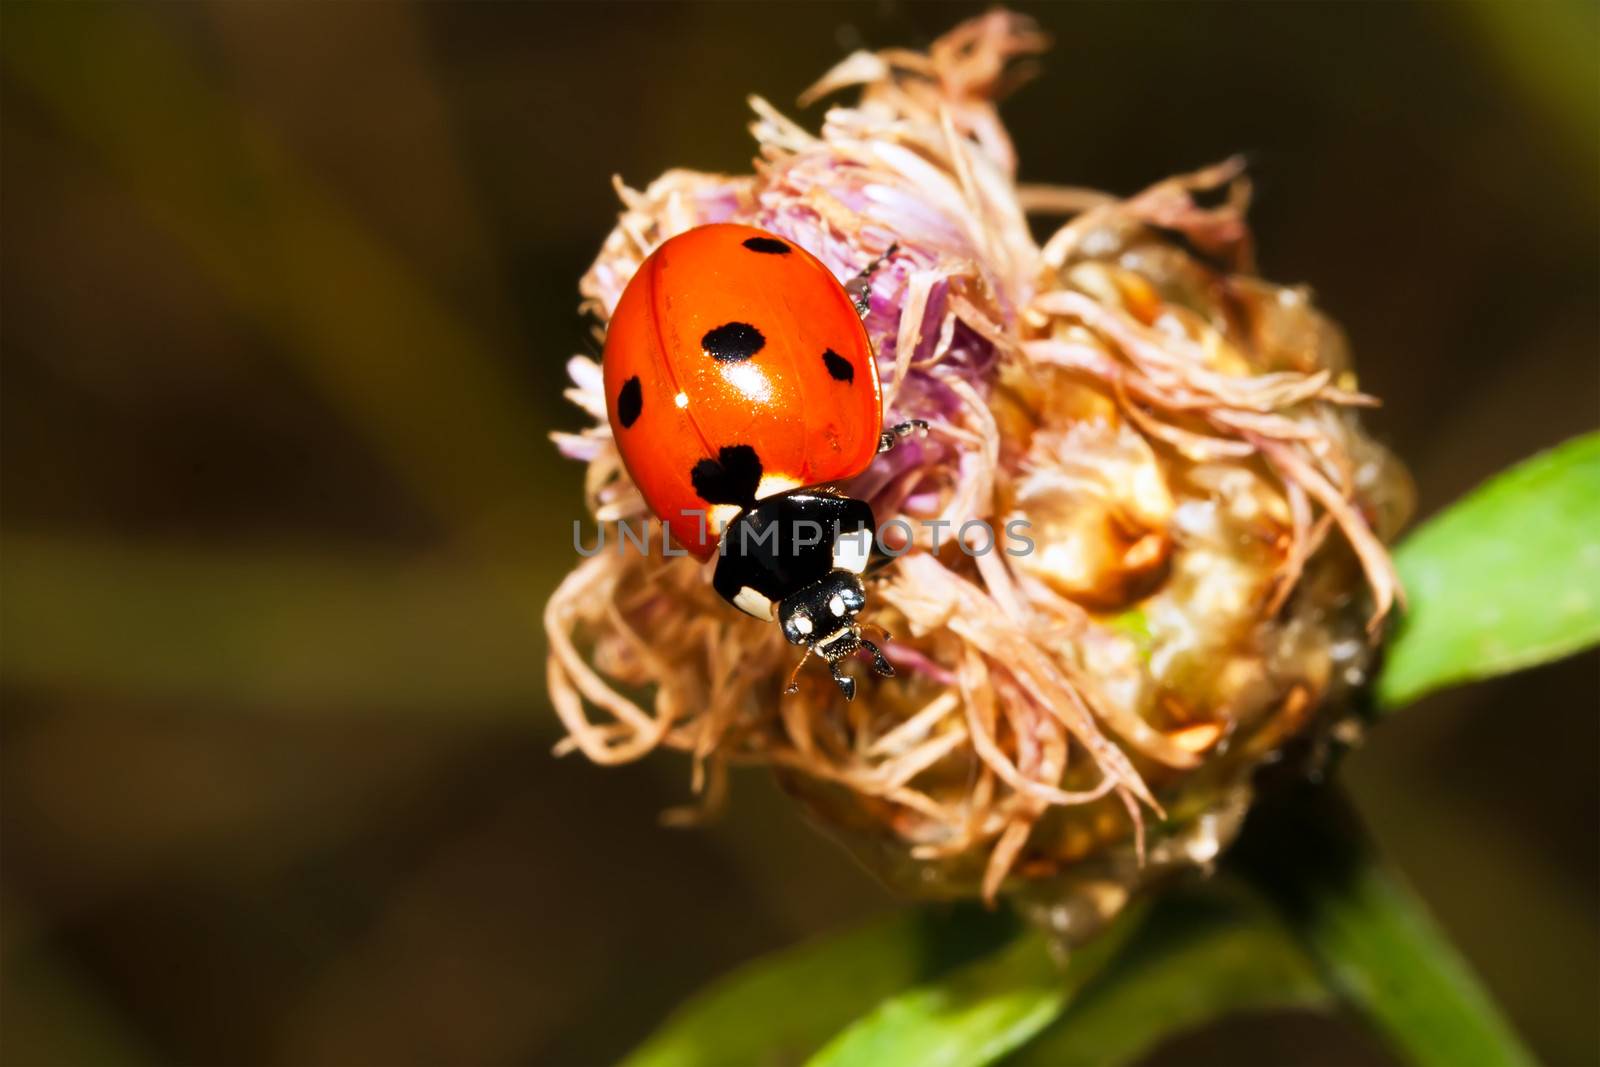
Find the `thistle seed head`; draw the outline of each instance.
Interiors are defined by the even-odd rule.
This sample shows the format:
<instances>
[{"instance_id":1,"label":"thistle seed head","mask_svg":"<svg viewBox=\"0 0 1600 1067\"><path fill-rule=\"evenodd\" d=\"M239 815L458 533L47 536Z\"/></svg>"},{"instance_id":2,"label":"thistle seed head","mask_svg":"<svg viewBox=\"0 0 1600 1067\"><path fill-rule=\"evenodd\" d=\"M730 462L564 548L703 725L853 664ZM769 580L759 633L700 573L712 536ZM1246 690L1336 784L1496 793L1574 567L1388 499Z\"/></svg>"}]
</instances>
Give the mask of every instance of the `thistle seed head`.
<instances>
[{"instance_id":1,"label":"thistle seed head","mask_svg":"<svg viewBox=\"0 0 1600 1067\"><path fill-rule=\"evenodd\" d=\"M1405 470L1360 428L1358 410L1376 402L1360 391L1342 335L1300 288L1276 286L1253 275L1246 176L1238 159L1164 181L1127 200L1073 188L1018 187L1013 149L994 105L1045 42L1026 19L998 11L960 25L924 55L899 50L851 55L802 99L856 89L858 102L830 110L815 135L753 98L759 155L747 176L671 170L640 191L617 184L624 211L580 287L587 309L604 323L636 266L665 238L702 223L731 220L757 225L811 250L844 282L880 256L864 316L883 380L886 423L922 419L930 430L882 457L844 489L872 505L879 524L904 517L915 534L872 593L896 677L872 680L847 704L829 679L802 674L797 694L782 695L795 653L778 628L726 609L692 558L605 551L579 564L548 603L550 693L574 750L609 765L665 747L689 753L703 802L720 802L729 764L763 764L889 883L919 897L1013 894L1039 919L1071 935L1095 925L1156 872L1209 862L1229 842L1249 804L1251 773L1295 738L1329 726L1344 692L1364 681L1374 636L1401 592L1385 548L1412 508ZM648 516L611 443L597 364L573 358L569 397L596 420L587 431L554 436L563 453L588 464L587 507L601 522ZM974 551L975 519L997 532L1021 522L1030 551ZM1040 244L1028 216L1063 222Z\"/></svg>"}]
</instances>

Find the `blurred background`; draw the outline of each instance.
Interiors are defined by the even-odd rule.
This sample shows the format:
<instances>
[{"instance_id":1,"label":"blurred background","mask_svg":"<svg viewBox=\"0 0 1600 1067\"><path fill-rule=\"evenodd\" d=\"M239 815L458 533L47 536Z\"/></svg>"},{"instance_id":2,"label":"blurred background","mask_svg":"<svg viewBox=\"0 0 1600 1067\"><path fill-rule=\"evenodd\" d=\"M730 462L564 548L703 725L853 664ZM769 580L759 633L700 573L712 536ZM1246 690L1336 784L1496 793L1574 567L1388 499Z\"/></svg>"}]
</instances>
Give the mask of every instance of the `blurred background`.
<instances>
[{"instance_id":1,"label":"blurred background","mask_svg":"<svg viewBox=\"0 0 1600 1067\"><path fill-rule=\"evenodd\" d=\"M431 4L5 4L0 32L3 355L0 557L0 1010L6 1063L584 1064L615 1059L690 991L740 960L896 906L883 890L802 822L760 774L737 777L730 812L706 831L663 830L658 813L688 799L688 766L672 755L613 770L550 755L559 732L543 688L542 600L571 563L570 521L581 513L580 468L560 461L544 435L585 422L561 397L567 356L595 349L574 286L614 220L613 173L639 186L670 166L742 171L753 153L744 98L754 91L783 107L849 49L927 43L978 5ZM1075 5L1029 8L1057 38L1040 76L1004 108L1028 179L1125 192L1242 149L1252 158L1262 273L1309 284L1350 333L1365 387L1387 401L1370 421L1415 470L1426 515L1515 459L1600 423L1599 7L1584 3ZM1600 791L1600 663L1593 655L1433 698L1383 726L1345 768L1360 806L1542 1059L1563 1064L1600 1059ZM1159 1062L1380 1063L1383 1055L1351 1023L1285 1015L1227 1023L1164 1047Z\"/></svg>"}]
</instances>

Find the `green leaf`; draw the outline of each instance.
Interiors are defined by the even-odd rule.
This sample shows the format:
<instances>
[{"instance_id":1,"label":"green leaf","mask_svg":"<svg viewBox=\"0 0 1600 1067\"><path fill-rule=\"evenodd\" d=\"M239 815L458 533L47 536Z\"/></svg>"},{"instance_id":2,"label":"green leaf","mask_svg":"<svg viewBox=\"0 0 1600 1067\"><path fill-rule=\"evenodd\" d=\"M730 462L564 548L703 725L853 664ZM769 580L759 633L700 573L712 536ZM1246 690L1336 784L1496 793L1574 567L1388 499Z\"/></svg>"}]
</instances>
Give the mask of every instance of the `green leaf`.
<instances>
[{"instance_id":1,"label":"green leaf","mask_svg":"<svg viewBox=\"0 0 1600 1067\"><path fill-rule=\"evenodd\" d=\"M1132 1062L1173 1036L1229 1014L1244 1011L1331 1008L1332 997L1307 956L1259 898L1221 882L1169 891L1154 904L1149 917L1120 954L1051 1027L1007 1061L1008 1067L1105 1067Z\"/></svg>"},{"instance_id":2,"label":"green leaf","mask_svg":"<svg viewBox=\"0 0 1600 1067\"><path fill-rule=\"evenodd\" d=\"M1410 602L1393 640L1376 690L1381 705L1393 709L1447 684L1513 671L1573 653L1600 641L1600 433L1591 433L1540 454L1494 478L1418 530L1402 544L1394 556Z\"/></svg>"},{"instance_id":3,"label":"green leaf","mask_svg":"<svg viewBox=\"0 0 1600 1067\"><path fill-rule=\"evenodd\" d=\"M1016 927L1010 917L967 908L908 910L856 930L812 942L754 962L721 979L679 1008L660 1029L624 1061L627 1067L707 1067L736 1064L751 1067L800 1063L839 1030L883 999L1004 944Z\"/></svg>"},{"instance_id":4,"label":"green leaf","mask_svg":"<svg viewBox=\"0 0 1600 1067\"><path fill-rule=\"evenodd\" d=\"M810 1061L811 1067L958 1067L991 1063L1029 1040L1056 1019L1077 991L1111 960L1142 918L1143 906L1134 906L1087 944L1074 950L1064 967L1046 934L1029 930L1000 953L957 970L947 976L889 998L836 1037Z\"/></svg>"},{"instance_id":5,"label":"green leaf","mask_svg":"<svg viewBox=\"0 0 1600 1067\"><path fill-rule=\"evenodd\" d=\"M1530 1064L1533 1060L1464 961L1398 873L1381 864L1347 806L1328 788L1306 785L1257 809L1227 861L1269 896L1317 964L1329 985L1411 1063L1444 1067Z\"/></svg>"}]
</instances>

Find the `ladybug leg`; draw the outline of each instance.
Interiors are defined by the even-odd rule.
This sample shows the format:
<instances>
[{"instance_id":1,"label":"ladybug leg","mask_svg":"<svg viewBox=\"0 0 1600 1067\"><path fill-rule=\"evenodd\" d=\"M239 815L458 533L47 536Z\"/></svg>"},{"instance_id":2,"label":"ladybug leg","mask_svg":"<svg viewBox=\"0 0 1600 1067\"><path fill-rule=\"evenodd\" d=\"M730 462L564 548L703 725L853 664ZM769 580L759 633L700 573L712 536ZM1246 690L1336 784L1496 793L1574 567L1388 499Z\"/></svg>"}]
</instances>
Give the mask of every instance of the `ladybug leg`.
<instances>
[{"instance_id":1,"label":"ladybug leg","mask_svg":"<svg viewBox=\"0 0 1600 1067\"><path fill-rule=\"evenodd\" d=\"M887 642L893 639L891 634L883 627L875 623L862 621L858 624L859 628L864 631L871 631L876 633L878 641Z\"/></svg>"},{"instance_id":2,"label":"ladybug leg","mask_svg":"<svg viewBox=\"0 0 1600 1067\"><path fill-rule=\"evenodd\" d=\"M870 309L870 286L871 276L882 267L884 263L898 251L898 243L894 243L881 255L868 264L861 272L845 285L846 292L851 298L859 315L864 317Z\"/></svg>"},{"instance_id":3,"label":"ladybug leg","mask_svg":"<svg viewBox=\"0 0 1600 1067\"><path fill-rule=\"evenodd\" d=\"M917 419L911 419L900 423L881 433L879 441L878 454L890 451L900 439L916 434L920 435L926 433L928 429L928 424L925 420Z\"/></svg>"},{"instance_id":4,"label":"ladybug leg","mask_svg":"<svg viewBox=\"0 0 1600 1067\"><path fill-rule=\"evenodd\" d=\"M791 673L784 694L791 694L798 691L798 677L801 671L813 653L813 649L808 645L800 659Z\"/></svg>"},{"instance_id":5,"label":"ladybug leg","mask_svg":"<svg viewBox=\"0 0 1600 1067\"><path fill-rule=\"evenodd\" d=\"M877 645L870 640L862 639L861 644L869 653L872 657L874 670L879 676L892 677L896 673L893 667L887 660Z\"/></svg>"}]
</instances>

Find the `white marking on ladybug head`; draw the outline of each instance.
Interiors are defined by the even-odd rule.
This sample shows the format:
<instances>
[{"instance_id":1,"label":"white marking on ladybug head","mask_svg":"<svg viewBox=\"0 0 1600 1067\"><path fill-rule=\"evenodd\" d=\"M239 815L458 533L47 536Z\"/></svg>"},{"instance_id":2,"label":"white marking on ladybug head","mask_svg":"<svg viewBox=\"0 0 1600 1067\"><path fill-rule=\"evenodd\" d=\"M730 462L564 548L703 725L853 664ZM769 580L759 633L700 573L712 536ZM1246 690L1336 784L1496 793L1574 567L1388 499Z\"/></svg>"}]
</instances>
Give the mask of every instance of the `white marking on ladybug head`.
<instances>
[{"instance_id":1,"label":"white marking on ladybug head","mask_svg":"<svg viewBox=\"0 0 1600 1067\"><path fill-rule=\"evenodd\" d=\"M766 596L748 586L742 586L732 601L738 608L748 614L764 621L772 621L774 617L774 609L773 602Z\"/></svg>"},{"instance_id":2,"label":"white marking on ladybug head","mask_svg":"<svg viewBox=\"0 0 1600 1067\"><path fill-rule=\"evenodd\" d=\"M803 613L798 613L794 616L793 623L794 629L801 634L810 634L813 630L813 624L809 616Z\"/></svg>"},{"instance_id":3,"label":"white marking on ladybug head","mask_svg":"<svg viewBox=\"0 0 1600 1067\"><path fill-rule=\"evenodd\" d=\"M843 616L846 612L846 606L841 596L836 594L829 599L829 608L835 616Z\"/></svg>"}]
</instances>

